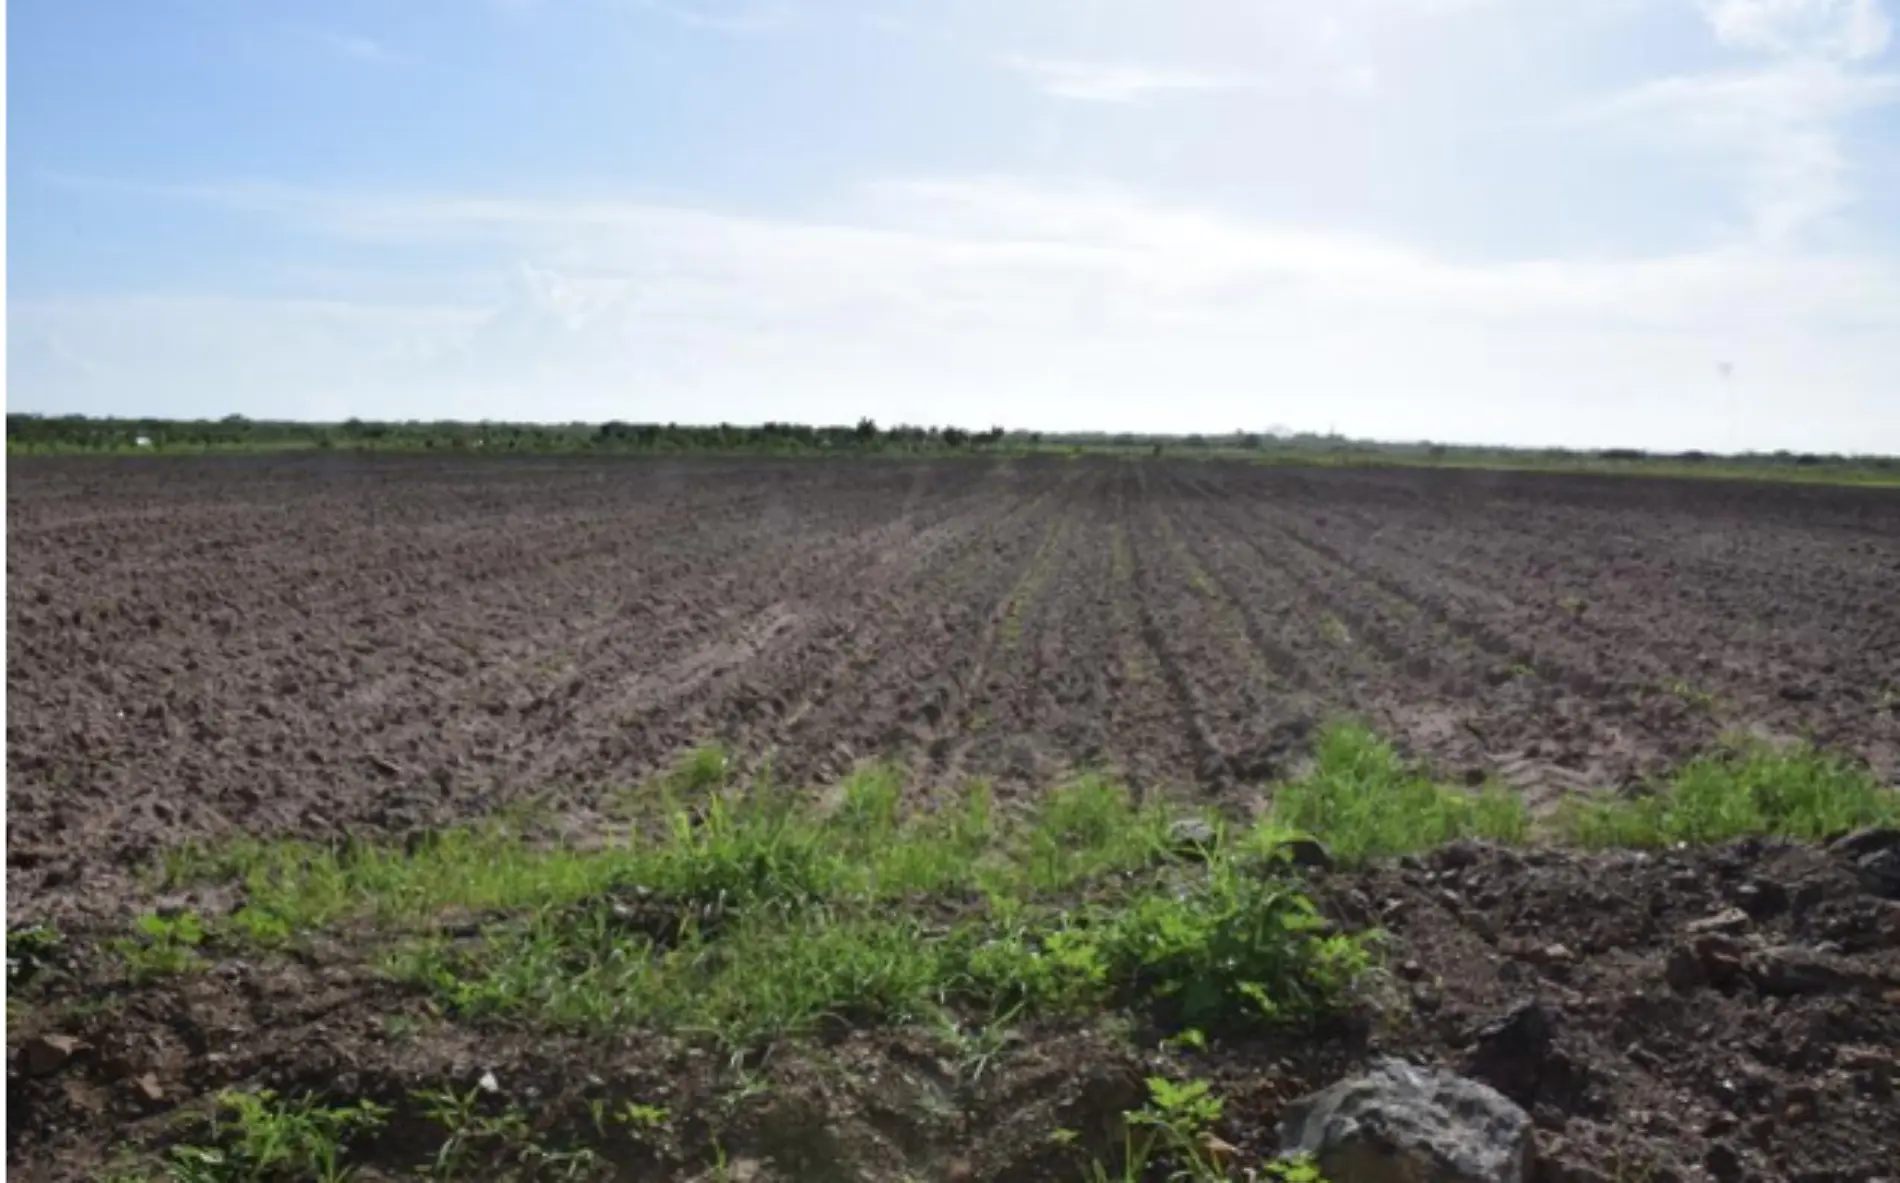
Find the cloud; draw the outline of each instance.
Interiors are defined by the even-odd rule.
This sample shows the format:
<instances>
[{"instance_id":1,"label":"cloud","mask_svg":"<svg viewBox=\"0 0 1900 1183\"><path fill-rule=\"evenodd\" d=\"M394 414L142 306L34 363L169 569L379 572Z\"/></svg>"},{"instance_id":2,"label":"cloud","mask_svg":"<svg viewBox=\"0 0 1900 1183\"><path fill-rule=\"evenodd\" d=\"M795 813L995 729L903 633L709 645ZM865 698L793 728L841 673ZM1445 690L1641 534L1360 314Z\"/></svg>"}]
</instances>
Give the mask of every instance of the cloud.
<instances>
[{"instance_id":1,"label":"cloud","mask_svg":"<svg viewBox=\"0 0 1900 1183\"><path fill-rule=\"evenodd\" d=\"M1041 90L1052 97L1085 102L1127 103L1161 92L1238 90L1254 86L1250 80L1216 73L1116 63L1029 57L1013 55L1002 58L1000 64L1029 78Z\"/></svg>"},{"instance_id":2,"label":"cloud","mask_svg":"<svg viewBox=\"0 0 1900 1183\"><path fill-rule=\"evenodd\" d=\"M1870 70L1863 64L1885 50L1891 28L1877 0L1701 0L1700 8L1717 42L1728 48L1766 53L1775 60L1763 66L1649 80L1574 112L1584 120L1614 123L1674 154L1689 153L1725 168L1738 188L1748 213L1750 234L1764 242L1792 241L1854 202L1854 162L1847 147L1846 126L1858 114L1900 101L1900 75Z\"/></svg>"},{"instance_id":3,"label":"cloud","mask_svg":"<svg viewBox=\"0 0 1900 1183\"><path fill-rule=\"evenodd\" d=\"M1701 0L1700 6L1718 41L1725 46L1780 54L1817 56L1847 61L1867 60L1879 56L1890 42L1892 27L1878 0Z\"/></svg>"},{"instance_id":4,"label":"cloud","mask_svg":"<svg viewBox=\"0 0 1900 1183\"><path fill-rule=\"evenodd\" d=\"M1585 108L1584 117L1618 124L1673 151L1687 149L1728 167L1742 187L1753 236L1765 241L1786 241L1853 202L1852 161L1843 145L1842 122L1866 110L1900 101L1900 75L1847 71L1830 62L1802 60L1754 70L1672 77L1647 82Z\"/></svg>"},{"instance_id":5,"label":"cloud","mask_svg":"<svg viewBox=\"0 0 1900 1183\"><path fill-rule=\"evenodd\" d=\"M1814 258L1755 248L1632 261L1535 260L1472 266L1383 241L1233 217L1102 185L1054 186L1005 176L895 180L866 187L824 217L764 217L635 201L200 188L187 197L279 221L292 232L375 244L389 269L412 273L452 243L459 271L418 302L252 300L190 293L14 303L14 396L20 406L60 409L328 415L584 418L964 421L1051 428L1214 430L1271 422L1389 437L1723 448L1900 449L1900 412L1885 395L1900 367L1900 273L1880 261ZM470 286L469 266L491 278Z\"/></svg>"}]
</instances>

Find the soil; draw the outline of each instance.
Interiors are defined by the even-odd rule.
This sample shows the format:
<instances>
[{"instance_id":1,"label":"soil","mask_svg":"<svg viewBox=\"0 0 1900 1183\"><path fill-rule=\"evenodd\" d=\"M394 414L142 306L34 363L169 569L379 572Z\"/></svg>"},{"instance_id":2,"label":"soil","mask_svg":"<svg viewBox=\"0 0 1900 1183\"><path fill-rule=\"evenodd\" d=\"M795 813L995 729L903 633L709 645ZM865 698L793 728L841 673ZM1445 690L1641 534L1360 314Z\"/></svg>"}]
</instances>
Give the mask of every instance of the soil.
<instances>
[{"instance_id":1,"label":"soil","mask_svg":"<svg viewBox=\"0 0 1900 1183\"><path fill-rule=\"evenodd\" d=\"M1729 731L1809 738L1895 776L1900 753L1900 490L1417 470L1299 470L1240 465L1045 461L901 463L436 460L329 455L300 459L15 460L8 487L8 896L12 920L121 909L134 869L170 845L240 831L323 837L444 825L535 795L584 827L601 803L707 739L790 784L823 784L869 756L904 760L921 790L983 775L1007 798L1079 767L1109 768L1139 787L1246 805L1302 755L1317 721L1354 713L1448 776L1501 776L1539 803L1566 791L1613 788L1699 753Z\"/></svg>"},{"instance_id":2,"label":"soil","mask_svg":"<svg viewBox=\"0 0 1900 1183\"><path fill-rule=\"evenodd\" d=\"M1311 887L1338 923L1385 930L1387 969L1368 989L1357 1019L1333 1031L1217 1041L1208 1051L1160 1050L1158 1041L1096 1027L1021 1027L981 1062L946 1040L916 1031L848 1031L810 1048L783 1048L757 1067L752 1089L716 1056L648 1036L603 1040L434 1022L424 999L382 980L341 944L286 963L223 955L210 971L127 990L98 958L53 967L61 995L108 1001L81 1014L40 1014L9 1032L8 1169L20 1179L94 1178L115 1141L163 1145L219 1087L258 1087L388 1103L401 1115L365 1153L368 1178L398 1178L432 1155L443 1134L422 1124L410 1092L493 1080L488 1106L526 1108L544 1139L584 1141L602 1150L628 1179L706 1179L714 1145L761 1180L1037 1180L1082 1178L1089 1158L1113 1159L1119 1115L1144 1101L1143 1078L1158 1074L1210 1079L1226 1106L1218 1132L1247 1164L1271 1157L1285 1104L1389 1054L1444 1066L1489 1082L1525 1107L1535 1121L1540 1183L1711 1178L1858 1183L1893 1177L1900 1132L1900 891L1880 895L1861 862L1884 849L1900 857L1900 830L1826 848L1754 842L1660 854L1511 850L1466 843L1369 871L1316 874ZM668 1130L638 1139L591 1136L588 1101L665 1106ZM79 1046L56 1070L30 1067L31 1038L56 1028Z\"/></svg>"},{"instance_id":3,"label":"soil","mask_svg":"<svg viewBox=\"0 0 1900 1183\"><path fill-rule=\"evenodd\" d=\"M1900 491L1532 474L1048 460L893 463L523 460L330 455L241 459L14 460L8 485L8 921L57 923L74 951L47 979L65 1003L9 1014L8 1167L22 1178L96 1178L111 1143L165 1138L175 1116L228 1084L400 1101L416 1086L472 1085L486 1073L551 1132L583 1130L589 1098L665 1103L675 1119L666 1135L604 1143L629 1178L695 1178L714 1139L760 1179L1071 1178L1157 1070L1213 1077L1228 1102L1221 1135L1251 1157L1268 1148L1281 1106L1383 1052L1443 1063L1495 1081L1535 1116L1547 1180L1900 1178L1900 905L1851 850L1752 844L1651 856L1469 847L1315 882L1336 919L1390 932L1389 970L1352 1030L1167 1052L1099 1026L1023 1030L976 1071L941 1041L913 1032L854 1031L758 1065L766 1092L739 1097L732 1067L690 1047L442 1024L348 948L266 963L227 949L211 971L127 989L97 946L152 901L137 877L166 848L235 834L399 836L534 800L584 837L615 797L706 739L789 784L823 784L867 757L903 761L919 794L981 776L1018 801L1074 768L1108 768L1138 788L1250 811L1303 757L1317 723L1352 713L1447 776L1503 778L1542 807L1566 792L1612 791L1705 750L1728 732L1809 738L1895 778L1900 753ZM393 1123L369 1164L395 1175L428 1156L412 1114Z\"/></svg>"}]
</instances>

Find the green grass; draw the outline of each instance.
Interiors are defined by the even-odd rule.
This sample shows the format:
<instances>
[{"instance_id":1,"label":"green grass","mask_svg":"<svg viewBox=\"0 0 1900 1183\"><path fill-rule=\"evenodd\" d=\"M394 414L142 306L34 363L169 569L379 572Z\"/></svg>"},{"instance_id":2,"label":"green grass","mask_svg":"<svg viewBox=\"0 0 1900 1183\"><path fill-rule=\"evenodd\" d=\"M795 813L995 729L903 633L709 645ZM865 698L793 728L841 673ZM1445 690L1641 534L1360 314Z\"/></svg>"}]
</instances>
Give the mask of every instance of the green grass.
<instances>
[{"instance_id":1,"label":"green grass","mask_svg":"<svg viewBox=\"0 0 1900 1183\"><path fill-rule=\"evenodd\" d=\"M1803 746L1781 751L1764 744L1745 744L1689 762L1649 794L1641 797L1571 802L1559 819L1565 839L1581 846L1657 847L1677 843L1716 843L1754 835L1816 840L1862 826L1900 823L1900 793L1882 788L1870 773L1856 764Z\"/></svg>"},{"instance_id":2,"label":"green grass","mask_svg":"<svg viewBox=\"0 0 1900 1183\"><path fill-rule=\"evenodd\" d=\"M1498 786L1488 786L1476 794L1438 784L1407 765L1390 744L1369 729L1351 722L1324 727L1316 741L1313 768L1305 775L1275 788L1271 817L1278 825L1321 838L1336 859L1348 864L1436 847L1459 838L1480 838L1503 842L1521 842L1529 832L1529 821L1519 797Z\"/></svg>"},{"instance_id":3,"label":"green grass","mask_svg":"<svg viewBox=\"0 0 1900 1183\"><path fill-rule=\"evenodd\" d=\"M261 1183L298 1180L338 1183L354 1174L342 1161L351 1138L376 1131L388 1117L388 1111L368 1100L337 1106L321 1104L311 1096L285 1101L268 1089L255 1092L228 1091L219 1095L216 1106L197 1139L172 1146L162 1176L174 1183Z\"/></svg>"},{"instance_id":4,"label":"green grass","mask_svg":"<svg viewBox=\"0 0 1900 1183\"><path fill-rule=\"evenodd\" d=\"M1176 812L1135 802L1119 784L1084 776L1049 793L1026 815L1000 818L983 785L933 809L904 812L902 778L894 768L872 765L845 780L827 812L766 783L707 799L696 811L675 805L654 832L604 850L535 845L500 823L445 832L408 847L251 843L174 857L166 872L173 882L236 877L245 887L246 906L220 925L218 936L272 944L314 929L349 924L376 934L388 973L429 989L455 1016L517 1020L588 1031L654 1029L743 1048L837 1024L935 1023L960 1013L1081 1014L1122 1007L1162 1023L1224 1029L1303 1021L1337 1006L1368 958L1362 941L1327 933L1277 860L1265 830L1184 858L1167 841ZM474 937L444 931L456 918L477 918Z\"/></svg>"}]
</instances>

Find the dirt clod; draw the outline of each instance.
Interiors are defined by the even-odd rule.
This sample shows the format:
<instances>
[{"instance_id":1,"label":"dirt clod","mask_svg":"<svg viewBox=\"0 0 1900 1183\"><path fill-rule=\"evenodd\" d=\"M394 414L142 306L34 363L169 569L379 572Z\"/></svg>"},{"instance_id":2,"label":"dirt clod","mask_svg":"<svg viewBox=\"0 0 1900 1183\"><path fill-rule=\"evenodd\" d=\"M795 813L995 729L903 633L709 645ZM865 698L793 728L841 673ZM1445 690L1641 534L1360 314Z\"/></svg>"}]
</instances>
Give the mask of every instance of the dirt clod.
<instances>
[{"instance_id":1,"label":"dirt clod","mask_svg":"<svg viewBox=\"0 0 1900 1183\"><path fill-rule=\"evenodd\" d=\"M57 1072L85 1046L81 1041L71 1036L59 1034L46 1034L32 1037L23 1042L20 1048L20 1059L23 1069L31 1076L45 1076Z\"/></svg>"}]
</instances>

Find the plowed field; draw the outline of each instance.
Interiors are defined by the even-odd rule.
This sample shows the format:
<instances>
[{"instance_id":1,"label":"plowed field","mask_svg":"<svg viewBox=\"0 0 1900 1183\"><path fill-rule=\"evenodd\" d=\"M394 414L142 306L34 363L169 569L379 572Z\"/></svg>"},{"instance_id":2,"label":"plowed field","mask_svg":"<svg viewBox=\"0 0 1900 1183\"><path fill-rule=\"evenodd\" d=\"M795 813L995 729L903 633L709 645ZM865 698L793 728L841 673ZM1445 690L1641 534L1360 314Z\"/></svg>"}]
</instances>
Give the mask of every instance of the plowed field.
<instances>
[{"instance_id":1,"label":"plowed field","mask_svg":"<svg viewBox=\"0 0 1900 1183\"><path fill-rule=\"evenodd\" d=\"M920 786L986 776L1004 793L1030 791L1069 769L1095 766L1246 809L1262 785L1299 759L1315 721L1354 713L1450 775L1502 777L1535 798L1613 785L1661 768L1738 729L1812 738L1893 776L1900 753L1900 495L1884 490L1454 472L1307 470L1189 463L1038 460L918 463L493 461L325 458L14 463L8 491L9 885L14 920L109 901L132 867L173 843L240 830L274 833L398 832L489 811L532 792L577 818L694 744L714 738L786 783L821 783L867 756L901 759Z\"/></svg>"}]
</instances>

